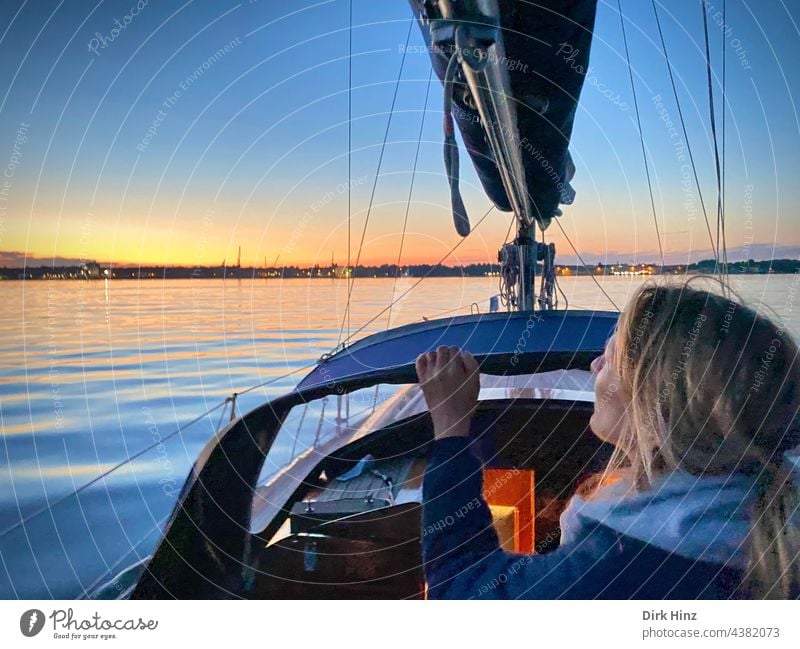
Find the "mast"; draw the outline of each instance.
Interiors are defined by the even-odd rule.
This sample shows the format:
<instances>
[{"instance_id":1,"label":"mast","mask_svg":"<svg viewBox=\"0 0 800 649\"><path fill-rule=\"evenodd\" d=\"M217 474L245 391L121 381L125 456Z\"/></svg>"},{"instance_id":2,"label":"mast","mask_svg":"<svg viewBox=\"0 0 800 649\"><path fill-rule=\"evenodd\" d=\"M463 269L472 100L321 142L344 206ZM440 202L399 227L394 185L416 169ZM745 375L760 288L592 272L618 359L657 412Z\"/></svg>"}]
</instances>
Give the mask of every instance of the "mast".
<instances>
[{"instance_id":1,"label":"mast","mask_svg":"<svg viewBox=\"0 0 800 649\"><path fill-rule=\"evenodd\" d=\"M527 185L520 144L522 140L518 131L516 105L507 98L513 96L507 66L503 35L500 26L500 12L497 0L472 0L466 3L453 0L441 0L439 4L444 20L432 22L431 31L433 42L440 46L449 40L455 44L445 80L445 119L452 125L451 113L453 85L457 71L456 62L460 63L460 70L465 78L483 125L487 141L494 155L496 164L511 207L517 219L516 254L500 253L501 262L515 263L515 267L507 276L516 278L514 308L523 311L533 311L535 303L535 277L538 252L535 233L536 217ZM466 214L456 214L456 205L463 207L459 194L453 201L457 228L462 235L470 230ZM466 228L459 226L459 220L466 221ZM454 135L448 144L455 146ZM445 154L448 168L452 165ZM446 128L446 135L450 135L450 128ZM457 175L457 155L455 162Z\"/></svg>"},{"instance_id":2,"label":"mast","mask_svg":"<svg viewBox=\"0 0 800 649\"><path fill-rule=\"evenodd\" d=\"M429 48L433 66L444 85L444 160L451 193L452 214L457 232L464 238L470 233L470 222L459 190L459 156L455 130L456 124L487 196L499 211L514 213L517 233L513 243L503 245L498 255L503 279L500 298L510 310L555 309L555 244L537 241L537 227L543 232L561 212L559 205L572 203L576 194L570 183L576 170L568 150L578 100L587 71L597 0L542 0L536 4L495 0L410 0ZM541 296L535 293L537 262L542 262Z\"/></svg>"}]
</instances>

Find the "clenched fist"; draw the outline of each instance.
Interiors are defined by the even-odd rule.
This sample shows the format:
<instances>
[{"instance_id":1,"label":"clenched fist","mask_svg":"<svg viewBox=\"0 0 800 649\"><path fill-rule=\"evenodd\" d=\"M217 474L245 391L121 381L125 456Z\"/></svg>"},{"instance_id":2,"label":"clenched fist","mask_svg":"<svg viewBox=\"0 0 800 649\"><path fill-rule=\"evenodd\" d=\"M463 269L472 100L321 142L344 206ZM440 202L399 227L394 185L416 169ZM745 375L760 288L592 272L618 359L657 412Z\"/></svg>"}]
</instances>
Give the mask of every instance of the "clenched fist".
<instances>
[{"instance_id":1,"label":"clenched fist","mask_svg":"<svg viewBox=\"0 0 800 649\"><path fill-rule=\"evenodd\" d=\"M416 359L416 370L418 379L434 423L434 435L436 439L457 436L467 436L472 415L476 407L480 385L479 378L479 365L471 354L454 347L441 346L434 352L423 353Z\"/></svg>"}]
</instances>

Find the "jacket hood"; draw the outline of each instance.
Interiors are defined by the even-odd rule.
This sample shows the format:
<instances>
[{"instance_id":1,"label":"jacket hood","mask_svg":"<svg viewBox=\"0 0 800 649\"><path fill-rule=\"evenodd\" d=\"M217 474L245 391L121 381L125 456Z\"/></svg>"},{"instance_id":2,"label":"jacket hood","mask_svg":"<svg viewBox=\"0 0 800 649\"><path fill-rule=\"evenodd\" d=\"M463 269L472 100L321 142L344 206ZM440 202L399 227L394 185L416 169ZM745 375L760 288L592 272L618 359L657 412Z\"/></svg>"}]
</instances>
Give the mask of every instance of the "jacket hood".
<instances>
[{"instance_id":1,"label":"jacket hood","mask_svg":"<svg viewBox=\"0 0 800 649\"><path fill-rule=\"evenodd\" d=\"M562 543L578 541L599 524L663 550L693 560L711 562L737 568L746 568L749 559L746 538L750 529L755 494L753 477L737 474L728 476L698 477L682 471L674 471L659 477L648 491L636 492L629 481L623 480L603 488L589 501L575 495L561 517ZM798 526L798 516L794 515L791 525ZM795 464L796 458L786 458Z\"/></svg>"}]
</instances>

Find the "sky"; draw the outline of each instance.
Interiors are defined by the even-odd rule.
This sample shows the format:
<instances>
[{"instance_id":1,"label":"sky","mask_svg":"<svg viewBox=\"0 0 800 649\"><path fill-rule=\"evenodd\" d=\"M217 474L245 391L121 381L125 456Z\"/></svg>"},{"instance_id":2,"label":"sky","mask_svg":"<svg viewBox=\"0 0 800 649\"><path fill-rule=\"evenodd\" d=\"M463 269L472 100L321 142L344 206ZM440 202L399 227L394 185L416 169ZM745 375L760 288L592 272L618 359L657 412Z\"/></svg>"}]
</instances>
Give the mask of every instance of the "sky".
<instances>
[{"instance_id":1,"label":"sky","mask_svg":"<svg viewBox=\"0 0 800 649\"><path fill-rule=\"evenodd\" d=\"M412 14L405 0L353 0L352 48L352 150L348 193L348 98L349 0L212 1L4 2L0 22L0 265L57 265L85 259L117 264L209 265L235 261L240 245L242 265L345 263L349 246L354 263L369 211L360 263L396 263L407 207L409 216L400 264L439 262L461 240L453 228L442 158L441 85L434 76L425 108L431 66L426 53L413 48L403 57ZM727 30L715 20L724 0L707 3L717 113L722 116L721 55L727 53L726 137L725 144L727 246L733 258L800 257L800 112L794 101L800 87L800 5L796 2L727 0ZM571 148L576 165L576 201L544 235L557 246L560 261L570 263L578 250L586 262L656 261L658 249L616 2L600 2L586 83L578 109ZM678 117L650 1L622 1L664 255L673 263L710 257L710 243L689 166L664 120ZM704 200L712 220L716 214L716 186L703 45L702 6L698 0L672 0L658 5ZM495 210L444 262L450 264L494 261L512 218ZM474 225L490 206L470 166L462 163L462 188ZM424 122L417 173L412 172L422 118ZM390 117L387 145L377 177L381 147ZM414 25L410 45L422 45L422 35ZM389 111L402 64L395 111Z\"/></svg>"}]
</instances>

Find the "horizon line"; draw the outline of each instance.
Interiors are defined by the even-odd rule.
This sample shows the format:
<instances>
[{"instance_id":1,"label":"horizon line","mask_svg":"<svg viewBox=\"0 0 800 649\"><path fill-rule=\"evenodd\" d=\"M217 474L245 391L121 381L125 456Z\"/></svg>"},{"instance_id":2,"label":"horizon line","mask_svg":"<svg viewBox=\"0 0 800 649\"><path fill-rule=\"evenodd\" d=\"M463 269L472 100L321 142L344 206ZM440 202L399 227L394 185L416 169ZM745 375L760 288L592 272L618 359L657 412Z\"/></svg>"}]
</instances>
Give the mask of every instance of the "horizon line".
<instances>
[{"instance_id":1,"label":"horizon line","mask_svg":"<svg viewBox=\"0 0 800 649\"><path fill-rule=\"evenodd\" d=\"M354 269L364 269L392 267L401 269L426 266L448 268L467 268L473 266L500 266L500 261L487 261L450 264L439 262L420 262L401 264L395 262L351 265L334 263L305 265L297 263L272 265L185 264L181 263L166 264L162 263L149 263L145 264L133 262L118 263L110 262L98 262L94 259L68 263L16 266L2 265L5 270L17 270L27 268L74 268L91 264L103 267L120 269L141 268L206 269L274 270L291 268L305 270L329 268ZM580 260L554 264L557 266L592 267L632 266L673 267L706 265L712 263L724 264L711 256L687 263L663 263L657 260L643 261L618 260L614 262L600 262L582 263ZM728 261L727 266L746 263L800 262L800 259L789 257L766 258Z\"/></svg>"},{"instance_id":2,"label":"horizon line","mask_svg":"<svg viewBox=\"0 0 800 649\"><path fill-rule=\"evenodd\" d=\"M290 267L311 268L318 266L330 266L328 260L305 260L299 259L279 264L281 254L270 264L266 263L268 257L259 255L260 259L243 265L226 263L228 258L223 257L222 263L217 264L206 261L200 264L198 259L169 262L159 261L110 261L87 256L51 255L44 256L33 252L15 250L0 250L0 264L7 268L48 267L68 267L93 262L108 267L217 268L227 267L270 268ZM558 265L577 265L627 263L632 261L654 265L664 265L687 265L707 259L714 259L714 251L709 249L670 251L659 258L659 252L655 250L633 251L606 251L602 252L584 251L580 255L566 251L560 256L563 261ZM752 242L747 244L728 249L728 258L731 263L735 261L767 261L781 259L800 259L800 245ZM360 265L365 267L398 266L396 257L391 259L362 260ZM416 265L448 265L438 257L434 260L417 260L400 263L401 267ZM496 259L473 259L455 264L461 266L473 264L497 264ZM346 263L336 263L340 267L345 267Z\"/></svg>"}]
</instances>

